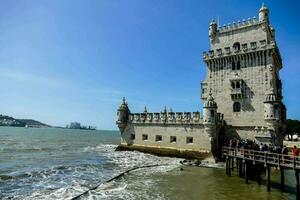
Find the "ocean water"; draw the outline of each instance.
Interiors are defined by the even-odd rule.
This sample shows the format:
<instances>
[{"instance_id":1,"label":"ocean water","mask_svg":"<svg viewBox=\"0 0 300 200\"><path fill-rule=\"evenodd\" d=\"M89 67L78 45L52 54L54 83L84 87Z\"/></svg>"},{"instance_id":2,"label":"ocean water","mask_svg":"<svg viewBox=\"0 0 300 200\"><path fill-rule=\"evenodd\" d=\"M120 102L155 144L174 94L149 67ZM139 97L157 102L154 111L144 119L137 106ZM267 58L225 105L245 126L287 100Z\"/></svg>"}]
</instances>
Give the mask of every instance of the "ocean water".
<instances>
[{"instance_id":1,"label":"ocean water","mask_svg":"<svg viewBox=\"0 0 300 200\"><path fill-rule=\"evenodd\" d=\"M25 128L16 128L0 127L0 199L70 199L99 184L97 189L85 194L79 199L204 199L295 199L294 178L292 172L286 172L287 189L284 193L278 189L279 177L277 170L272 173L272 192L267 192L264 183L259 186L253 181L245 185L244 180L235 175L229 177L225 175L225 170L184 166L183 171L179 170L181 166L178 158L160 157L139 152L115 151L119 140L119 131L93 131L47 128L43 129ZM132 171L121 177L108 183L106 181L133 167L151 165L164 165L156 167L143 168Z\"/></svg>"}]
</instances>

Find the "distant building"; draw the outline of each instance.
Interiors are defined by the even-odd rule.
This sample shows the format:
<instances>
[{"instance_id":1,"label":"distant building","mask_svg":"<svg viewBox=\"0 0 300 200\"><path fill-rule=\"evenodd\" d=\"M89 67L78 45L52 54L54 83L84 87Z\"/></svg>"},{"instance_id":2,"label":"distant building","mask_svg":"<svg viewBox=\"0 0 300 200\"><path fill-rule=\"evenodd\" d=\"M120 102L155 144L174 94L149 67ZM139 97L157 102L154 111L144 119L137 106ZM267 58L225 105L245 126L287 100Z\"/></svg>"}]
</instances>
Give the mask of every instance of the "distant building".
<instances>
[{"instance_id":1,"label":"distant building","mask_svg":"<svg viewBox=\"0 0 300 200\"><path fill-rule=\"evenodd\" d=\"M76 122L71 122L69 128L72 129L81 129L81 127L80 123Z\"/></svg>"},{"instance_id":2,"label":"distant building","mask_svg":"<svg viewBox=\"0 0 300 200\"><path fill-rule=\"evenodd\" d=\"M91 130L96 130L96 127L94 126L82 126L80 123L76 122L71 122L70 125L67 125L66 128L72 129L76 129Z\"/></svg>"}]
</instances>

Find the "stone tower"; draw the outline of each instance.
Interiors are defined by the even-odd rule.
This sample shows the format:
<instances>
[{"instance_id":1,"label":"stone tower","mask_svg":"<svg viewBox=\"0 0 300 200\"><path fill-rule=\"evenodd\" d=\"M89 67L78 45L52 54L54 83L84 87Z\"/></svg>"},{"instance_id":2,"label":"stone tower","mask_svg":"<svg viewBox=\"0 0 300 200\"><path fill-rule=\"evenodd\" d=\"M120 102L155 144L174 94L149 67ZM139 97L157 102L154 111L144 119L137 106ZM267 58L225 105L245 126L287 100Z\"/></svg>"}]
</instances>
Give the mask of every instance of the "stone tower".
<instances>
[{"instance_id":1,"label":"stone tower","mask_svg":"<svg viewBox=\"0 0 300 200\"><path fill-rule=\"evenodd\" d=\"M125 97L123 97L122 102L118 109L117 116L117 122L116 122L121 133L123 133L127 125L129 117L130 111L128 107L128 105L125 99Z\"/></svg>"},{"instance_id":2,"label":"stone tower","mask_svg":"<svg viewBox=\"0 0 300 200\"><path fill-rule=\"evenodd\" d=\"M286 109L282 101L282 85L279 74L282 64L280 53L275 40L275 30L270 24L268 9L264 4L259 11L259 20L255 17L222 26L218 26L214 20L209 25L210 51L203 54L203 59L206 65L206 79L201 83L202 91L201 97L204 102L209 98L208 90L212 93L218 106L218 111L224 114L224 119L228 126L225 131L228 137L235 137L245 139L252 139L261 142L270 142L280 144L282 143L282 136L285 129Z\"/></svg>"},{"instance_id":3,"label":"stone tower","mask_svg":"<svg viewBox=\"0 0 300 200\"><path fill-rule=\"evenodd\" d=\"M206 101L203 106L203 122L206 134L208 134L211 145L211 148L212 152L218 148L218 141L217 128L218 118L217 108L218 108L217 104L212 96L211 91Z\"/></svg>"}]
</instances>

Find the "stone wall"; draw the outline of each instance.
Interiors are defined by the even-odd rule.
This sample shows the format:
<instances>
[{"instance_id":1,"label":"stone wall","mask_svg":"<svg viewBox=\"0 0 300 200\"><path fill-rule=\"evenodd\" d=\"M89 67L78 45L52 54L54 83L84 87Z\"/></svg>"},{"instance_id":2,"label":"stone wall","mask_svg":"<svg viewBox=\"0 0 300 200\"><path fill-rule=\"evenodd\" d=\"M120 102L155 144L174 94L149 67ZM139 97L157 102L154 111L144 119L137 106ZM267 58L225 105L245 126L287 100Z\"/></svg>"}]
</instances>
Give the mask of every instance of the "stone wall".
<instances>
[{"instance_id":1,"label":"stone wall","mask_svg":"<svg viewBox=\"0 0 300 200\"><path fill-rule=\"evenodd\" d=\"M147 124L131 123L129 122L125 130L121 135L121 145L122 149L126 148L133 150L142 150L144 149L147 153L147 150L152 149L161 150L162 154L167 151L173 150L171 154L177 154L180 158L180 152L186 155L191 154L191 157L201 157L211 152L211 145L209 136L206 132L205 128L203 124ZM197 154L199 156L192 156Z\"/></svg>"},{"instance_id":2,"label":"stone wall","mask_svg":"<svg viewBox=\"0 0 300 200\"><path fill-rule=\"evenodd\" d=\"M224 132L225 132L224 137L225 135L224 140L227 141L232 138L240 139L245 140L249 139L250 140L254 141L259 144L261 143L265 143L270 144L268 143L272 142L272 138L266 127L242 126L226 126Z\"/></svg>"}]
</instances>

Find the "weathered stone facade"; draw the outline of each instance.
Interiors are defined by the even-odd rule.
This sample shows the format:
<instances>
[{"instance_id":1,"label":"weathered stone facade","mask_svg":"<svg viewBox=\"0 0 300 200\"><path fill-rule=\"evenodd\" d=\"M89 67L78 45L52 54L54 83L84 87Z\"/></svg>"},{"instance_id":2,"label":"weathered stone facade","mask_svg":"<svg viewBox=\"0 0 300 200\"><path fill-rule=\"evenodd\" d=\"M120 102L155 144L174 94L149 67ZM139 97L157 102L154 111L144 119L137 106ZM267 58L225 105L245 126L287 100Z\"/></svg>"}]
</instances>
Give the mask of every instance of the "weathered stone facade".
<instances>
[{"instance_id":1,"label":"weathered stone facade","mask_svg":"<svg viewBox=\"0 0 300 200\"><path fill-rule=\"evenodd\" d=\"M264 5L259 11L259 19L254 18L231 24L219 28L215 21L212 21L209 27L209 33L211 49L209 52L204 52L203 59L207 66L207 73L206 80L202 82L202 99L205 101L209 91L212 93L218 106L218 111L223 113L225 122L231 126L225 133L226 136L234 136L238 138L247 138L259 141L268 141L278 144L282 144L283 134L285 129L286 109L282 101L282 86L279 74L282 64L281 57L275 39L275 29L270 25L269 18L269 11Z\"/></svg>"},{"instance_id":2,"label":"weathered stone facade","mask_svg":"<svg viewBox=\"0 0 300 200\"><path fill-rule=\"evenodd\" d=\"M164 111L160 113L148 113L147 109L142 113L131 113L124 98L118 112L117 124L121 132L121 143L119 148L143 150L165 155L174 155L186 157L200 157L204 154L215 153L225 140L233 137L239 139L252 139L258 142L282 144L283 136L285 129L286 109L282 101L281 83L279 71L282 67L281 57L275 39L275 30L271 26L269 20L269 10L264 5L259 11L259 19L249 19L241 22L225 25L221 28L214 20L209 24L210 51L203 54L203 59L206 65L206 78L201 85L201 97L204 102L203 111L203 116L198 112L177 113Z\"/></svg>"}]
</instances>

